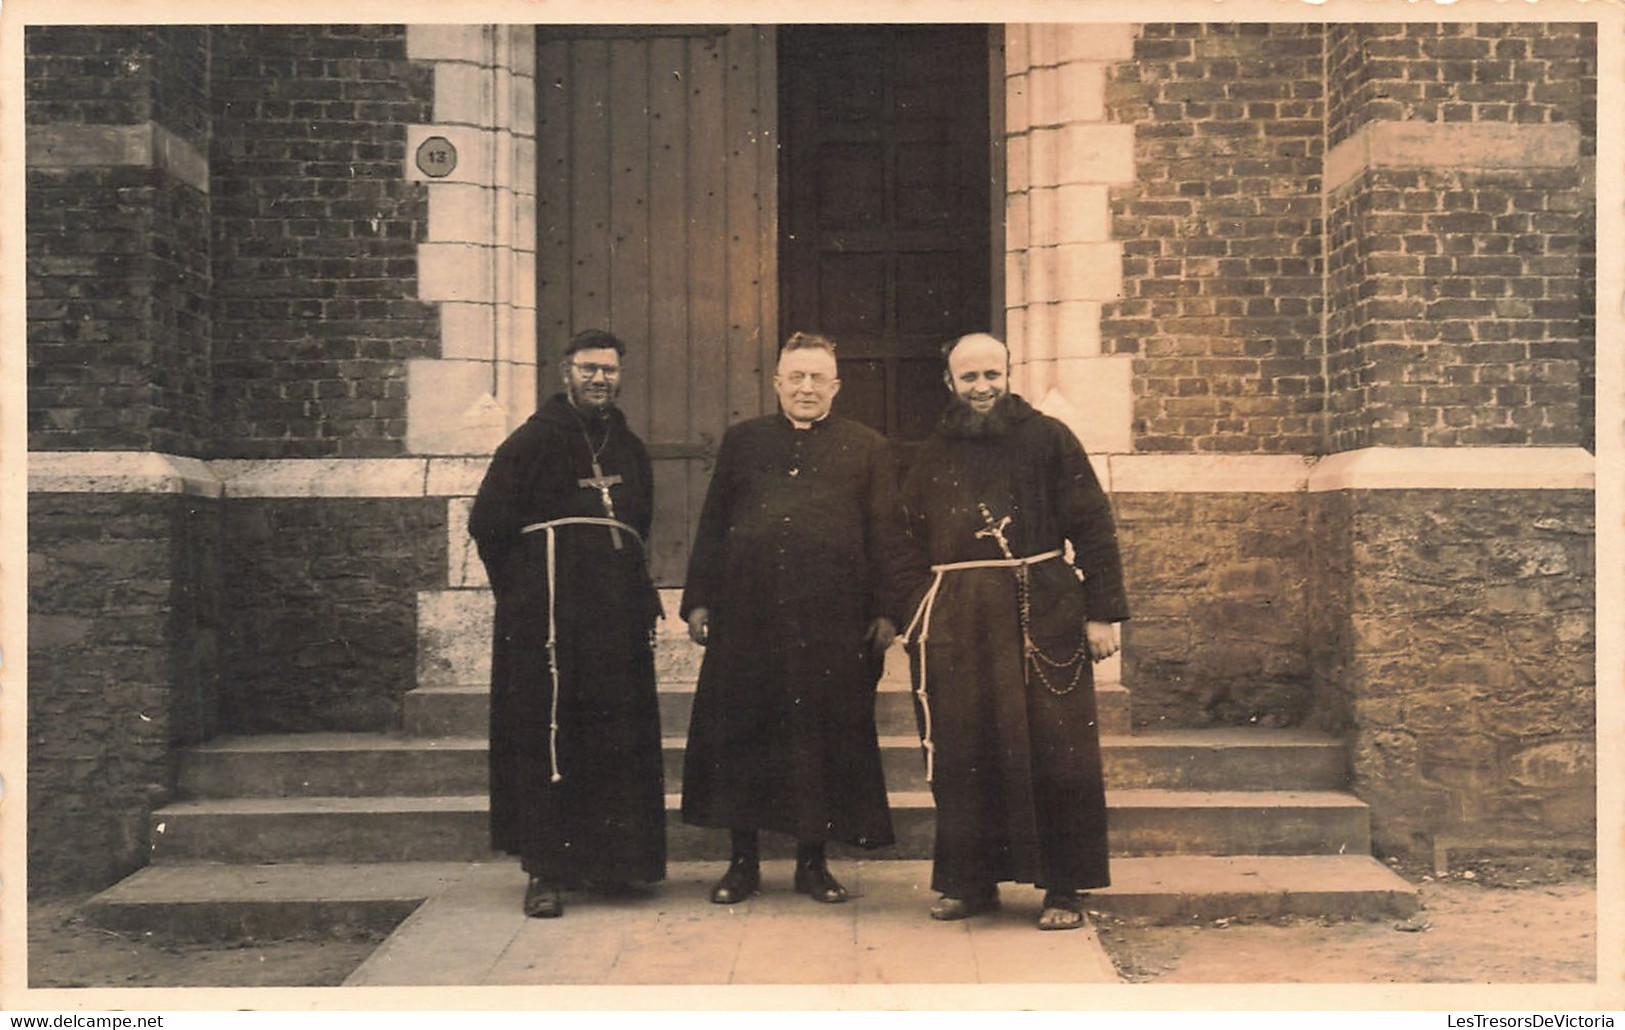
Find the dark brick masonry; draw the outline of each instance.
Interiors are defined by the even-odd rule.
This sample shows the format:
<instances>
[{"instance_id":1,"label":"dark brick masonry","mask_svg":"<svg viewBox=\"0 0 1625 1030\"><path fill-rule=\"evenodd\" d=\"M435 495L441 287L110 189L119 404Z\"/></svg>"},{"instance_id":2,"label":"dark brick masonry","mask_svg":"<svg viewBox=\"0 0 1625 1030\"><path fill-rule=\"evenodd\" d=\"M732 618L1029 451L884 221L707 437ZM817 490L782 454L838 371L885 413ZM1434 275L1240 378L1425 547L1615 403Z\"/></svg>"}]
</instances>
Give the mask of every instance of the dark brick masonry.
<instances>
[{"instance_id":1,"label":"dark brick masonry","mask_svg":"<svg viewBox=\"0 0 1625 1030\"><path fill-rule=\"evenodd\" d=\"M227 635L222 722L234 732L277 732L323 730L386 730L397 725L401 695L416 685L416 591L445 587L447 555L446 501L442 498L380 499L239 499L225 504L223 571L227 584Z\"/></svg>"},{"instance_id":2,"label":"dark brick masonry","mask_svg":"<svg viewBox=\"0 0 1625 1030\"><path fill-rule=\"evenodd\" d=\"M416 300L416 245L427 236L427 188L404 179L406 125L432 121L432 74L427 65L406 60L404 26L235 26L214 29L212 182L216 328L213 403L220 434L216 454L237 457L387 457L404 453L407 359L438 353L436 308Z\"/></svg>"},{"instance_id":3,"label":"dark brick masonry","mask_svg":"<svg viewBox=\"0 0 1625 1030\"><path fill-rule=\"evenodd\" d=\"M1250 494L1124 493L1113 498L1134 620L1124 625L1124 682L1131 692L1134 724L1141 729L1159 729L1213 725L1296 725L1309 720L1315 706L1306 637L1309 616L1306 591L1308 572L1303 535L1305 493Z\"/></svg>"},{"instance_id":4,"label":"dark brick masonry","mask_svg":"<svg viewBox=\"0 0 1625 1030\"><path fill-rule=\"evenodd\" d=\"M210 328L208 196L156 167L29 168L27 178L29 445L31 450L144 449L201 457L207 451ZM208 130L204 72L209 55L206 30L172 27L30 27L25 34L28 69L26 116L30 127L131 127L153 123L198 147L206 145Z\"/></svg>"},{"instance_id":5,"label":"dark brick masonry","mask_svg":"<svg viewBox=\"0 0 1625 1030\"><path fill-rule=\"evenodd\" d=\"M220 537L218 502L172 494L121 495L31 494L29 504L28 848L31 891L109 882L146 863L148 813L169 798L176 747L206 739L216 731L221 628L216 564Z\"/></svg>"},{"instance_id":6,"label":"dark brick masonry","mask_svg":"<svg viewBox=\"0 0 1625 1030\"><path fill-rule=\"evenodd\" d=\"M1331 554L1346 544L1346 555L1317 566L1315 621L1317 675L1333 725L1350 735L1355 791L1372 806L1375 838L1383 853L1417 853L1427 859L1436 845L1508 850L1589 844L1595 832L1595 627L1593 498L1589 491L1448 491L1438 490L1323 495L1316 498L1315 547Z\"/></svg>"}]
</instances>

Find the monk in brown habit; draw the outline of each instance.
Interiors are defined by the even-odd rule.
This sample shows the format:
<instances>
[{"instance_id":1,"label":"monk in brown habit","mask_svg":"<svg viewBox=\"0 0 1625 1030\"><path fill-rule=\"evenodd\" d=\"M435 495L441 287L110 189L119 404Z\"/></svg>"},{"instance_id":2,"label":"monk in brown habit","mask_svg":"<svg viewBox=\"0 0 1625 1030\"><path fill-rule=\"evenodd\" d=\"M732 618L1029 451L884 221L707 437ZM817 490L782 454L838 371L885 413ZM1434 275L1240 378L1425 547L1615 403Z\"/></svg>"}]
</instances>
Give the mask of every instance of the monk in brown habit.
<instances>
[{"instance_id":1,"label":"monk in brown habit","mask_svg":"<svg viewBox=\"0 0 1625 1030\"><path fill-rule=\"evenodd\" d=\"M932 887L943 894L930 912L935 919L958 920L997 907L1000 881L1030 883L1045 889L1039 927L1048 930L1079 928L1085 922L1079 892L1109 885L1104 788L1091 666L1118 650L1116 623L1129 617L1114 524L1107 499L1078 440L1064 424L1038 412L1008 388L1009 354L995 337L975 333L948 346L946 380L954 397L938 429L915 456L902 488L912 558L913 616L906 631L927 768L936 805L936 833Z\"/></svg>"},{"instance_id":2,"label":"monk in brown habit","mask_svg":"<svg viewBox=\"0 0 1625 1030\"><path fill-rule=\"evenodd\" d=\"M650 458L614 403L619 392L624 344L610 333L588 329L569 340L560 371L565 391L552 397L498 448L474 501L468 525L490 579L496 602L490 718L490 831L493 848L518 855L529 878L522 909L530 917L562 915L564 888L585 885L612 890L664 879L666 856L661 738L651 643L660 603L647 571L645 551L653 507Z\"/></svg>"},{"instance_id":3,"label":"monk in brown habit","mask_svg":"<svg viewBox=\"0 0 1625 1030\"><path fill-rule=\"evenodd\" d=\"M685 759L682 809L685 822L732 831L732 861L710 898L726 905L744 900L760 888L758 831L785 833L798 841L794 888L820 902L839 903L848 895L825 864L826 841L846 841L873 848L893 841L874 718L874 700L884 652L896 633L896 603L887 601L885 584L894 581L902 551L893 466L881 435L830 412L839 384L833 343L821 336L796 333L781 351L774 382L782 411L733 426L723 439L698 526L681 609L694 640L705 645Z\"/></svg>"}]
</instances>

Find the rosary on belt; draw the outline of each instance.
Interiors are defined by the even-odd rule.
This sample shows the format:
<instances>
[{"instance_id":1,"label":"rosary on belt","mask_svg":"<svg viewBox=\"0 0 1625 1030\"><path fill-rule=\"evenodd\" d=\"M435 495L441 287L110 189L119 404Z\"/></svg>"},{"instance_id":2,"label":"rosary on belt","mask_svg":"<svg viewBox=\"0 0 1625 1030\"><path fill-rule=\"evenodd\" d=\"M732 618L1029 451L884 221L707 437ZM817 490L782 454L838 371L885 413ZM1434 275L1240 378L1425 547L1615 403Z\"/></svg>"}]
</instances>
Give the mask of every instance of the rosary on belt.
<instances>
[{"instance_id":1,"label":"rosary on belt","mask_svg":"<svg viewBox=\"0 0 1625 1030\"><path fill-rule=\"evenodd\" d=\"M995 540L1006 560L1013 562L1017 585L1018 610L1022 635L1024 680L1029 667L1035 671L1044 687L1054 695L1063 696L1072 692L1080 683L1083 671L1087 668L1088 636L1085 630L1077 649L1071 657L1064 661L1056 661L1044 653L1033 640L1031 634L1031 604L1030 567L1027 562L1015 559L1003 532L1012 520L1008 515L996 521L985 503L979 503L980 512L986 524L986 528L975 533L976 538L989 537ZM1070 681L1062 688L1056 688L1050 677L1050 671L1064 672L1071 669Z\"/></svg>"}]
</instances>

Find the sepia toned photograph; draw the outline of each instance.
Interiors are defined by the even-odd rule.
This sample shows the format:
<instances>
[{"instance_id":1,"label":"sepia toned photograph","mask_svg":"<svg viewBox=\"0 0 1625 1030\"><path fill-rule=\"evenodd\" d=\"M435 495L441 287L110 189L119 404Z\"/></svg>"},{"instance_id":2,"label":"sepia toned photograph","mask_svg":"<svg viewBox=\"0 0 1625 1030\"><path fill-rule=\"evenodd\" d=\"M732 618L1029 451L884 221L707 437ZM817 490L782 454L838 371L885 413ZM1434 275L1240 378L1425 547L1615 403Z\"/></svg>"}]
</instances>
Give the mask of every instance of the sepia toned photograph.
<instances>
[{"instance_id":1,"label":"sepia toned photograph","mask_svg":"<svg viewBox=\"0 0 1625 1030\"><path fill-rule=\"evenodd\" d=\"M1620 564L1621 12L1593 4L993 6L737 7L403 7L398 23L305 6L121 11L27 2L6 8L4 323L4 891L6 1008L283 1007L288 996L199 990L308 988L306 1007L364 1008L362 987L396 1007L944 1008L1259 1007L1611 1007L1620 1004Z\"/></svg>"}]
</instances>

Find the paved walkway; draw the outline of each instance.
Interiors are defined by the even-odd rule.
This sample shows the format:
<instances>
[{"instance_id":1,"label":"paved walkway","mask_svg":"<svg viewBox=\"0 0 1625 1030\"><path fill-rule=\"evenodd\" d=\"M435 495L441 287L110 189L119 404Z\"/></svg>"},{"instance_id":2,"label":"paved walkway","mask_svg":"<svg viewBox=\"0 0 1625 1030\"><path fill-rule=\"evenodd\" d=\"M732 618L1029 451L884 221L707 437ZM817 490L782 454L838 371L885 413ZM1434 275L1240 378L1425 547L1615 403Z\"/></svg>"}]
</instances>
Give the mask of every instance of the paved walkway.
<instances>
[{"instance_id":1,"label":"paved walkway","mask_svg":"<svg viewBox=\"0 0 1625 1030\"><path fill-rule=\"evenodd\" d=\"M515 865L473 865L415 911L345 983L354 986L838 984L1116 983L1118 977L1093 931L1041 932L1035 928L1041 895L1032 887L1005 885L1001 912L953 923L930 921L929 862L833 861L830 868L853 894L846 905L820 905L791 891L792 862L764 862L763 893L738 907L709 904L709 887L722 870L721 863L673 863L666 882L637 896L609 898L582 892L567 892L562 919L526 919L519 910L526 878Z\"/></svg>"}]
</instances>

